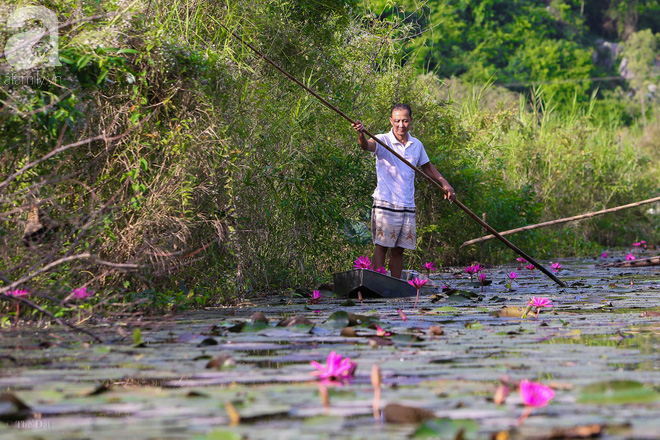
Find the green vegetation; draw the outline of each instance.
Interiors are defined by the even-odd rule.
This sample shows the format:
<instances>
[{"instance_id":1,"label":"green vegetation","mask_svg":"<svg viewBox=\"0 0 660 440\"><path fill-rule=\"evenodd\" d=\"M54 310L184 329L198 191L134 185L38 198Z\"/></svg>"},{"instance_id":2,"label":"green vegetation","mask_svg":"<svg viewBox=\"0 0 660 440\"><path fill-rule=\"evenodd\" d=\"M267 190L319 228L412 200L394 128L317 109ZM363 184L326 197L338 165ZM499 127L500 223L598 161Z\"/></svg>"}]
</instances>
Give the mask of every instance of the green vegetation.
<instances>
[{"instance_id":1,"label":"green vegetation","mask_svg":"<svg viewBox=\"0 0 660 440\"><path fill-rule=\"evenodd\" d=\"M624 50L635 79L602 89L588 77L612 73L592 64L588 28L596 2L585 2L585 16L576 12L580 2L520 2L520 11L493 0L480 2L478 7L437 0L414 12L373 13L356 3L338 0L279 2L255 0L237 4L180 0L85 2L80 8L68 0L55 0L42 3L59 15L59 66L14 71L4 60L0 65L1 135L0 178L0 281L43 295L35 301L56 310L76 310L61 301L82 284L97 292L94 308L126 312L147 307L159 311L225 302L267 290L314 287L335 271L348 269L356 256L369 252L368 219L375 176L372 160L359 150L351 127L232 38L224 26L234 31L374 133L388 130L388 108L395 102L409 102L415 111L414 135L423 141L435 165L455 187L466 205L501 230L657 196L660 122L656 118L657 102L646 91L657 73L652 61L658 42L648 17L658 13L649 2L637 2L640 12L634 32L623 26ZM655 244L660 237L657 217L641 209L558 228L515 236L514 242L535 256L558 258L643 239ZM428 260L457 265L478 258L479 248L459 249L461 242L481 235L480 228L423 181L418 186L420 246L406 261L413 268ZM512 253L496 243L486 246L488 262L510 261ZM3 23L19 2L0 10ZM0 42L3 47L15 30L4 29ZM498 83L527 84L502 88Z\"/></svg>"}]
</instances>

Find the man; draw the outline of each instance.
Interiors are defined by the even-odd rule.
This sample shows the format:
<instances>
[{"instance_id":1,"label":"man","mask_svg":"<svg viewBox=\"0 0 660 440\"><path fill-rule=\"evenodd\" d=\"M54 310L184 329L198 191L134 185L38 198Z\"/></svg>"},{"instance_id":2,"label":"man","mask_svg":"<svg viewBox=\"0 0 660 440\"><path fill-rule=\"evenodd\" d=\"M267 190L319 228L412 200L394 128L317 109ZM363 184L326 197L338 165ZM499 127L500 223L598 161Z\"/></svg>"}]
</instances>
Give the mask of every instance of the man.
<instances>
[{"instance_id":1,"label":"man","mask_svg":"<svg viewBox=\"0 0 660 440\"><path fill-rule=\"evenodd\" d=\"M377 269L384 266L388 249L391 249L389 267L392 277L400 278L403 267L403 259L404 249L414 249L416 244L414 189L415 171L373 139L367 139L363 131L363 124L357 120L352 126L359 133L358 138L361 148L372 153L376 158L377 186L373 194L374 201L372 211L372 237L375 248L372 264ZM390 121L392 128L389 133L376 135L376 137L440 184L445 192L444 198L452 201L456 200L455 190L430 162L423 145L420 141L409 134L412 123L412 109L406 104L397 104L392 107Z\"/></svg>"}]
</instances>

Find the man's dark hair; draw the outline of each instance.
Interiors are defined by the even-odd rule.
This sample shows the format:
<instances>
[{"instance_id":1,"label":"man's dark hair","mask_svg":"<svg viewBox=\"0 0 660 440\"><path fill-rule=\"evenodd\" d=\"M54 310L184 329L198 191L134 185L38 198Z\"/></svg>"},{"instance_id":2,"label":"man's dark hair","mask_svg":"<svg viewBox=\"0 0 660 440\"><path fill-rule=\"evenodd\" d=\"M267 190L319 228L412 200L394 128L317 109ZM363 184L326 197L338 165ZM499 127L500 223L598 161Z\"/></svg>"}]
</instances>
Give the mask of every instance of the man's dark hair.
<instances>
[{"instance_id":1,"label":"man's dark hair","mask_svg":"<svg viewBox=\"0 0 660 440\"><path fill-rule=\"evenodd\" d=\"M396 110L406 110L408 113L410 118L412 118L412 111L411 107L407 104L402 103L398 103L394 105L391 110L391 114Z\"/></svg>"}]
</instances>

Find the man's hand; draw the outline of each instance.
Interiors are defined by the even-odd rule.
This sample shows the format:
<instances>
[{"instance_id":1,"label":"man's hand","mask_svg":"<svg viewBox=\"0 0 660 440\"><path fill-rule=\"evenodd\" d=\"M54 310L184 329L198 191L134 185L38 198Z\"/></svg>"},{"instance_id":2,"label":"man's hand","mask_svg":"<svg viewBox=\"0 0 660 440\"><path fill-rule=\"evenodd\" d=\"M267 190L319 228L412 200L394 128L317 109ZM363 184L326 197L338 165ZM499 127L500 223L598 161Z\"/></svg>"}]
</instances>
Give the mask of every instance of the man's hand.
<instances>
[{"instance_id":1,"label":"man's hand","mask_svg":"<svg viewBox=\"0 0 660 440\"><path fill-rule=\"evenodd\" d=\"M374 152L376 149L376 142L372 139L367 139L364 133L364 127L362 123L358 120L357 120L351 124L354 129L358 132L358 141L362 150L367 151Z\"/></svg>"},{"instance_id":2,"label":"man's hand","mask_svg":"<svg viewBox=\"0 0 660 440\"><path fill-rule=\"evenodd\" d=\"M443 189L445 190L444 199L446 199L450 201L451 202L457 201L457 197L455 191L452 186L448 184L445 179L445 181L443 185Z\"/></svg>"}]
</instances>

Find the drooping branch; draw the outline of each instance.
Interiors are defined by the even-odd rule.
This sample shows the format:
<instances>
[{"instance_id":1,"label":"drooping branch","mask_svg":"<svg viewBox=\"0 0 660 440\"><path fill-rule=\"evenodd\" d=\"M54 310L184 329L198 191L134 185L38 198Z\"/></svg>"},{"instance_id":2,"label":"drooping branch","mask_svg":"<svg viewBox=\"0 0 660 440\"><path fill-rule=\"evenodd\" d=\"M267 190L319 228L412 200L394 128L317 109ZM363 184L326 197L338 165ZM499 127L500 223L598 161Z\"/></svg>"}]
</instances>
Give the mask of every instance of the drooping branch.
<instances>
[{"instance_id":1,"label":"drooping branch","mask_svg":"<svg viewBox=\"0 0 660 440\"><path fill-rule=\"evenodd\" d=\"M589 218L604 214L632 208L635 207L656 202L660 202L660 197L653 198L617 207L566 218L558 219L533 225L530 225L506 231L500 232L500 235L507 235L548 226ZM464 242L460 247L463 247L482 242L495 238L494 234L485 236Z\"/></svg>"}]
</instances>

